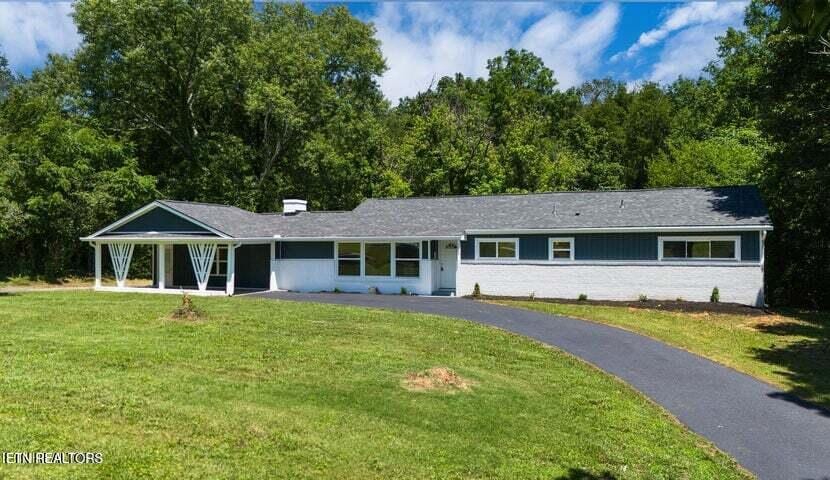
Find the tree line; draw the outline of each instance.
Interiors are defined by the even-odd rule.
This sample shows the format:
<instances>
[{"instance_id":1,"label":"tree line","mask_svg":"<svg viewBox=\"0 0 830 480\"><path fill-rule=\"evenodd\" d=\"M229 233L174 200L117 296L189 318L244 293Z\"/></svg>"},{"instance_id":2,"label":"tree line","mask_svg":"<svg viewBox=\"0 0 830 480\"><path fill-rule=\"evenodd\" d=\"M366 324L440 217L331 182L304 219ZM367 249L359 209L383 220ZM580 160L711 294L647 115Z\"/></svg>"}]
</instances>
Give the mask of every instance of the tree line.
<instances>
[{"instance_id":1,"label":"tree line","mask_svg":"<svg viewBox=\"0 0 830 480\"><path fill-rule=\"evenodd\" d=\"M556 88L555 65L546 65L533 52L512 50L488 61L484 79L457 75L437 79L427 90L392 103L383 97L377 82L387 68L373 27L354 18L345 7L331 7L317 13L300 4L267 3L259 9L244 1L81 0L75 4L74 19L83 42L72 56L50 56L45 66L25 78L13 75L0 55L0 274L38 274L58 276L89 271L89 249L77 239L156 198L219 202L257 211L278 211L282 197L307 198L314 209L350 209L367 197L752 184L761 186L776 228L767 243L768 298L777 304L830 307L830 207L828 153L830 99L825 10L781 7L756 1L747 7L744 29L730 29L719 41L718 56L698 79L680 78L668 85L645 83L633 88L608 77L567 89Z\"/></svg>"}]
</instances>

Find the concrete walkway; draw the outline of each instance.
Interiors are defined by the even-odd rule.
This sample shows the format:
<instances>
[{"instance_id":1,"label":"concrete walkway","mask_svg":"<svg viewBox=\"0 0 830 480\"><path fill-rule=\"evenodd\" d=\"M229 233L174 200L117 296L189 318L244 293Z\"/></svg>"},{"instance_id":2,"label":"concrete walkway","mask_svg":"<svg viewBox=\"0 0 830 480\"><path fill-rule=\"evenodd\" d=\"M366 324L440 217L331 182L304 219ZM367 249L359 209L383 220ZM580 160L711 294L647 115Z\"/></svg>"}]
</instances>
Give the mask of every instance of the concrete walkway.
<instances>
[{"instance_id":1,"label":"concrete walkway","mask_svg":"<svg viewBox=\"0 0 830 480\"><path fill-rule=\"evenodd\" d=\"M691 429L705 437L730 454L742 465L762 479L830 479L830 413L810 406L764 383L703 358L652 339L616 328L590 322L457 298L447 298L357 294L308 294L281 292L262 292L251 297L373 307L435 314L466 319L524 335L568 352L620 378L665 408Z\"/></svg>"}]
</instances>

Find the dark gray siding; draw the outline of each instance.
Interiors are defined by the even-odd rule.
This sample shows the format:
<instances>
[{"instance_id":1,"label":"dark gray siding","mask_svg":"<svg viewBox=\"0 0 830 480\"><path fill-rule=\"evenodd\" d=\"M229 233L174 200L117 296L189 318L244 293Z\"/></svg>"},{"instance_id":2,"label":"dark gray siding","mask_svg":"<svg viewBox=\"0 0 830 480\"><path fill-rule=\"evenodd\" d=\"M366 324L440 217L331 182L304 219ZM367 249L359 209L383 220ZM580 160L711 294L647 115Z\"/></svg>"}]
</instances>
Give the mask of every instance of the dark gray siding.
<instances>
[{"instance_id":1,"label":"dark gray siding","mask_svg":"<svg viewBox=\"0 0 830 480\"><path fill-rule=\"evenodd\" d=\"M475 236L468 236L466 241L461 241L461 260L471 260L475 258Z\"/></svg>"},{"instance_id":2,"label":"dark gray siding","mask_svg":"<svg viewBox=\"0 0 830 480\"><path fill-rule=\"evenodd\" d=\"M254 244L250 245L243 245L237 248L235 254L235 286L239 288L266 289L269 287L270 266L270 244Z\"/></svg>"},{"instance_id":3,"label":"dark gray siding","mask_svg":"<svg viewBox=\"0 0 830 480\"><path fill-rule=\"evenodd\" d=\"M742 261L760 261L760 236L759 232L741 232L741 251Z\"/></svg>"},{"instance_id":4,"label":"dark gray siding","mask_svg":"<svg viewBox=\"0 0 830 480\"><path fill-rule=\"evenodd\" d=\"M334 242L324 242L304 241L302 242L277 242L277 250L280 259L334 259Z\"/></svg>"},{"instance_id":5,"label":"dark gray siding","mask_svg":"<svg viewBox=\"0 0 830 480\"><path fill-rule=\"evenodd\" d=\"M657 245L657 235L649 233L605 233L601 234L581 234L573 235L575 243L575 250L574 255L576 260L657 260L658 256Z\"/></svg>"},{"instance_id":6,"label":"dark gray siding","mask_svg":"<svg viewBox=\"0 0 830 480\"><path fill-rule=\"evenodd\" d=\"M135 219L110 231L109 233L133 233L162 232L172 232L216 236L206 229L183 218L167 211L162 208L155 208Z\"/></svg>"},{"instance_id":7,"label":"dark gray siding","mask_svg":"<svg viewBox=\"0 0 830 480\"><path fill-rule=\"evenodd\" d=\"M519 238L519 251L520 259L527 260L548 260L548 243L549 235L537 234L539 235L501 235L487 236L487 238ZM461 241L461 258L469 260L475 258L475 236L468 236L468 241Z\"/></svg>"},{"instance_id":8,"label":"dark gray siding","mask_svg":"<svg viewBox=\"0 0 830 480\"><path fill-rule=\"evenodd\" d=\"M760 258L760 241L758 232L753 232L695 233L672 232L668 233L606 233L545 235L512 235L508 234L488 236L486 238L519 238L519 254L521 260L548 260L549 238L560 237L573 237L575 244L575 260L587 260L656 261L658 257L658 236L715 236L719 235L730 236L739 235L741 239L741 256L743 262L757 262ZM475 258L475 236L468 236L466 241L461 242L461 260L471 260Z\"/></svg>"},{"instance_id":9,"label":"dark gray siding","mask_svg":"<svg viewBox=\"0 0 830 480\"><path fill-rule=\"evenodd\" d=\"M527 235L525 236L519 236L519 257L523 260L546 260L549 258L548 249L548 236L544 235Z\"/></svg>"}]
</instances>

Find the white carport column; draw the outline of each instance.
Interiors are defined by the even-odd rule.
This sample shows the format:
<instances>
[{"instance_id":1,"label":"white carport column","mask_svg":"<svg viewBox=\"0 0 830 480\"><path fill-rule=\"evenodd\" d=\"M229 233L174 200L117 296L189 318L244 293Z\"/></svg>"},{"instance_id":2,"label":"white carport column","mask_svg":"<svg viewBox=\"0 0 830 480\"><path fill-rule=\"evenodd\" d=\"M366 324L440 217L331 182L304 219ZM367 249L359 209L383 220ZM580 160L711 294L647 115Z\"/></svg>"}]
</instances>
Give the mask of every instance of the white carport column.
<instances>
[{"instance_id":1,"label":"white carport column","mask_svg":"<svg viewBox=\"0 0 830 480\"><path fill-rule=\"evenodd\" d=\"M270 245L270 271L269 290L273 291L278 289L277 273L276 268L276 242L271 240Z\"/></svg>"},{"instance_id":2,"label":"white carport column","mask_svg":"<svg viewBox=\"0 0 830 480\"><path fill-rule=\"evenodd\" d=\"M102 285L102 261L101 242L95 242L94 245L95 279L95 288L100 288Z\"/></svg>"},{"instance_id":3,"label":"white carport column","mask_svg":"<svg viewBox=\"0 0 830 480\"><path fill-rule=\"evenodd\" d=\"M126 287L126 280L128 273L134 248L134 244L130 243L113 243L108 245L116 280L117 287L122 288Z\"/></svg>"},{"instance_id":4,"label":"white carport column","mask_svg":"<svg viewBox=\"0 0 830 480\"><path fill-rule=\"evenodd\" d=\"M217 244L187 244L199 290L204 292L207 288L210 271L213 264L215 255L217 248Z\"/></svg>"},{"instance_id":5,"label":"white carport column","mask_svg":"<svg viewBox=\"0 0 830 480\"><path fill-rule=\"evenodd\" d=\"M164 290L166 287L166 277L165 266L166 262L165 255L165 245L160 243L155 246L157 254L156 253L157 261L156 271L157 281L157 288L160 290Z\"/></svg>"},{"instance_id":6,"label":"white carport column","mask_svg":"<svg viewBox=\"0 0 830 480\"><path fill-rule=\"evenodd\" d=\"M233 295L235 287L235 249L240 245L229 244L227 251L227 261L226 284L226 295Z\"/></svg>"}]
</instances>

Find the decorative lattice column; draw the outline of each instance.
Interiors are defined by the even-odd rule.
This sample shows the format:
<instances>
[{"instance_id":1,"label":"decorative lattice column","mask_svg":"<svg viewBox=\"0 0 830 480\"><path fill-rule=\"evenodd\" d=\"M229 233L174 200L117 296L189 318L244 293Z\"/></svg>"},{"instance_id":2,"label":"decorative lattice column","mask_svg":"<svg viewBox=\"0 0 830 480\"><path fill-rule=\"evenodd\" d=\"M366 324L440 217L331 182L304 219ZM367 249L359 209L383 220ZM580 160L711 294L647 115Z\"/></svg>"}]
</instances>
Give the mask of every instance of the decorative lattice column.
<instances>
[{"instance_id":1,"label":"decorative lattice column","mask_svg":"<svg viewBox=\"0 0 830 480\"><path fill-rule=\"evenodd\" d=\"M111 259L116 279L116 283L119 288L124 288L126 284L126 280L128 273L134 248L134 244L130 243L113 243L108 245Z\"/></svg>"},{"instance_id":2,"label":"decorative lattice column","mask_svg":"<svg viewBox=\"0 0 830 480\"><path fill-rule=\"evenodd\" d=\"M211 268L213 264L217 248L217 244L187 244L199 291L205 291L207 287Z\"/></svg>"}]
</instances>

